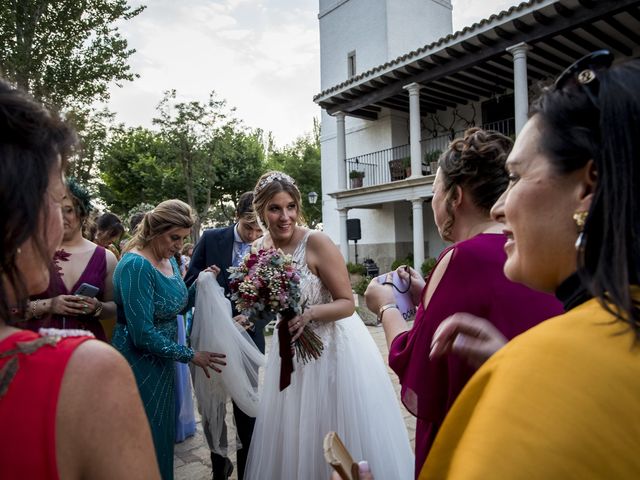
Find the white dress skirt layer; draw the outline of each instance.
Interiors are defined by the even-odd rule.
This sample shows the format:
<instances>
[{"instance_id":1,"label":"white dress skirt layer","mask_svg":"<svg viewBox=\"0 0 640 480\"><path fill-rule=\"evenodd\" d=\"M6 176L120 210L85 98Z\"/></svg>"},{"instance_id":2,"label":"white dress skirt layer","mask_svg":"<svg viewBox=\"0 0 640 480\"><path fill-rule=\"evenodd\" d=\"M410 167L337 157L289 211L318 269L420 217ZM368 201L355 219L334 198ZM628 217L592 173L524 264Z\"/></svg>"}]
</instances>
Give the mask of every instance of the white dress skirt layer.
<instances>
[{"instance_id":1,"label":"white dress skirt layer","mask_svg":"<svg viewBox=\"0 0 640 480\"><path fill-rule=\"evenodd\" d=\"M332 468L324 461L323 438L329 431L337 431L355 461L367 460L376 478L400 480L414 478L414 457L398 400L385 365L376 344L358 315L354 315L335 322L314 322L312 326L323 342L324 350L321 357L306 364L294 360L295 369L291 383L283 392L279 391L280 363L277 334L274 333L267 362L264 384L244 479L253 480L298 480L328 480ZM304 255L308 234L293 254L301 272L303 300L309 305L331 302L330 295L319 279L307 268Z\"/></svg>"}]
</instances>

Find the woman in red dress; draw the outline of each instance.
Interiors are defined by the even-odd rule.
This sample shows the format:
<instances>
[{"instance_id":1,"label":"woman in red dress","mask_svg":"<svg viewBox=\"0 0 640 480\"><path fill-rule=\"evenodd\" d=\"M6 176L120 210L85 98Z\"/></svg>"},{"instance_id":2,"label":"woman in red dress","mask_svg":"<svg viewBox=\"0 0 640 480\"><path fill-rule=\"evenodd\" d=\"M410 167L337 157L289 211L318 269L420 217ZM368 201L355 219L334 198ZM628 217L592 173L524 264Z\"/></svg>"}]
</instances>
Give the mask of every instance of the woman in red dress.
<instances>
[{"instance_id":1,"label":"woman in red dress","mask_svg":"<svg viewBox=\"0 0 640 480\"><path fill-rule=\"evenodd\" d=\"M59 330L39 333L21 330L13 326L26 314L28 295L43 291L49 283L49 264L62 239L63 232L61 206L64 195L63 172L67 156L74 143L74 135L66 126L30 98L0 80L0 230L1 238L0 259L0 430L0 478L7 480L28 478L47 479L159 478L150 432L132 373L126 362L112 347L81 332Z\"/></svg>"}]
</instances>

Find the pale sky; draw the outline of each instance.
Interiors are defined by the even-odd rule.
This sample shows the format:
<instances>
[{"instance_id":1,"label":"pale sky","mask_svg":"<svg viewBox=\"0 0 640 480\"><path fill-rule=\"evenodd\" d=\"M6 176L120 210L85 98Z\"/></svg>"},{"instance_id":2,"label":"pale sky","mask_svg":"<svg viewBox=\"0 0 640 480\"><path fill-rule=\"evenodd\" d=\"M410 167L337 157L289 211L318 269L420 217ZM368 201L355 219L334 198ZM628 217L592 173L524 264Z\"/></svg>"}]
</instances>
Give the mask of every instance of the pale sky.
<instances>
[{"instance_id":1,"label":"pale sky","mask_svg":"<svg viewBox=\"0 0 640 480\"><path fill-rule=\"evenodd\" d=\"M137 51L130 59L130 65L140 78L111 89L110 109L117 113L117 119L130 126L149 126L164 90L177 89L180 101L206 100L211 89L237 109L236 116L248 126L272 132L277 146L281 147L291 143L299 136L311 131L314 117L320 117L320 109L313 102L312 97L320 91L320 73L318 19L318 0L148 0L144 1L134 0L130 4L146 3L147 7L140 15L120 26L121 33ZM513 0L453 0L453 31L519 3Z\"/></svg>"}]
</instances>

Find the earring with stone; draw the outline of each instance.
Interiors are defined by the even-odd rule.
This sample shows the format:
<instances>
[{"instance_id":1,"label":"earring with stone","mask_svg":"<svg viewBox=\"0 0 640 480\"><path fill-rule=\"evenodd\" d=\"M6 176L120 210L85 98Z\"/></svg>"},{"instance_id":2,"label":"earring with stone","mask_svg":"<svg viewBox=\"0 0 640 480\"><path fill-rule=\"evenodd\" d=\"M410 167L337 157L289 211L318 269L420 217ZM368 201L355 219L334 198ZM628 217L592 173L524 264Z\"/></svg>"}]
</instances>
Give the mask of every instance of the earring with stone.
<instances>
[{"instance_id":1,"label":"earring with stone","mask_svg":"<svg viewBox=\"0 0 640 480\"><path fill-rule=\"evenodd\" d=\"M575 244L576 250L580 252L584 251L584 228L588 214L588 211L576 211L573 215L573 219L575 222L578 234L578 237Z\"/></svg>"}]
</instances>

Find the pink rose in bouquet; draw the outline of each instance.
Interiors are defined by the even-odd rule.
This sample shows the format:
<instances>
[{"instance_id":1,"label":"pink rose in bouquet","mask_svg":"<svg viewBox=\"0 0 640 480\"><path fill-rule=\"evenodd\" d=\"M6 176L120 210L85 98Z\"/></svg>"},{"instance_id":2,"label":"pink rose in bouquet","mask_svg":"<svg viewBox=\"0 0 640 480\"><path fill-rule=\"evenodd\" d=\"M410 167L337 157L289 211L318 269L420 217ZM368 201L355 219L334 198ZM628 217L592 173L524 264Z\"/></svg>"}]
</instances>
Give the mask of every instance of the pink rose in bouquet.
<instances>
[{"instance_id":1,"label":"pink rose in bouquet","mask_svg":"<svg viewBox=\"0 0 640 480\"><path fill-rule=\"evenodd\" d=\"M251 319L259 319L269 321L276 319L279 313L285 322L302 313L300 285L300 276L291 256L273 248L257 250L254 248L247 254L239 266L229 268L229 284L231 292L231 300L235 302L236 308L241 311ZM304 332L295 343L295 351L302 362L307 362L320 356L323 348L322 341L309 326L306 326Z\"/></svg>"}]
</instances>

